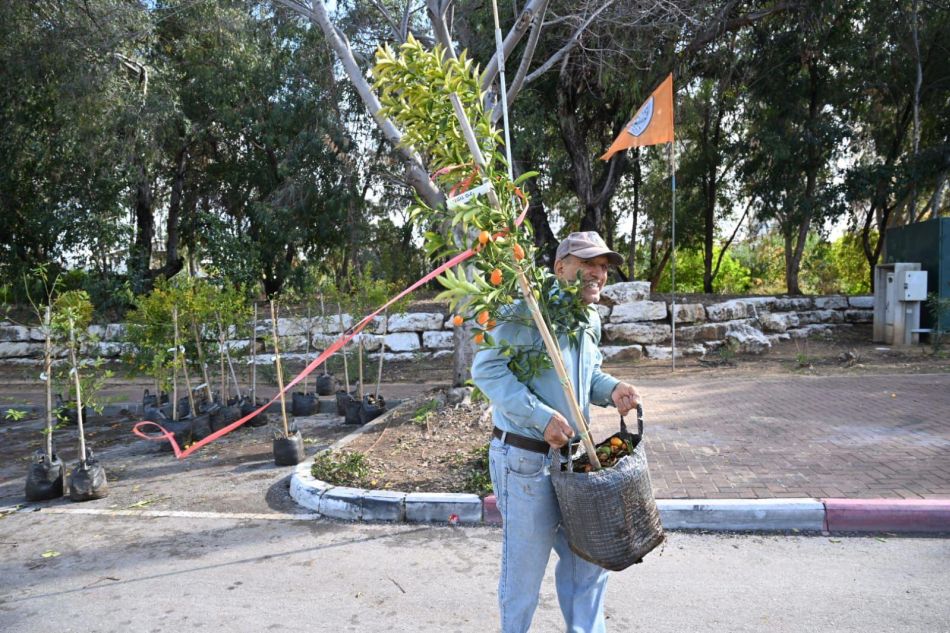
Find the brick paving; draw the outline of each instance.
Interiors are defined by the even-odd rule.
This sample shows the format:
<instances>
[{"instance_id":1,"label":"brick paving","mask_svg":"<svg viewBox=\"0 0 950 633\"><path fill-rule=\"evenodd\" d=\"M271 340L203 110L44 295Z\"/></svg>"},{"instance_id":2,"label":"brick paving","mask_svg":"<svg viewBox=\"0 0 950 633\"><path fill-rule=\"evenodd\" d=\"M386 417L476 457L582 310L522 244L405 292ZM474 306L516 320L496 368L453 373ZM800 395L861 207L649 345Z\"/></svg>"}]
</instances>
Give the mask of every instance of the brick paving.
<instances>
[{"instance_id":1,"label":"brick paving","mask_svg":"<svg viewBox=\"0 0 950 633\"><path fill-rule=\"evenodd\" d=\"M658 498L743 498L824 497L930 499L950 499L950 375L903 375L740 377L705 373L700 376L638 379L635 374L612 369L614 374L636 384L645 398L646 441L655 493ZM613 410L595 408L593 426L597 437L612 433L618 420Z\"/></svg>"}]
</instances>

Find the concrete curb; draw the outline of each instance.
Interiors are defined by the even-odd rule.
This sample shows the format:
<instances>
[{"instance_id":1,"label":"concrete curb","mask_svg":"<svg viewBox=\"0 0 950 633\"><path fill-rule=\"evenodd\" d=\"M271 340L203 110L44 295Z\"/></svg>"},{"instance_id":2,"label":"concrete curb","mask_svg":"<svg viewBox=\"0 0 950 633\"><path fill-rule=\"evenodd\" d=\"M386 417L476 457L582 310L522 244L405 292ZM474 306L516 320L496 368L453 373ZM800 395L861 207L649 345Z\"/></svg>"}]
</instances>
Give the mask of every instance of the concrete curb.
<instances>
[{"instance_id":1,"label":"concrete curb","mask_svg":"<svg viewBox=\"0 0 950 633\"><path fill-rule=\"evenodd\" d=\"M924 534L950 534L950 500L828 499L658 499L657 503L664 528L668 530L844 532L894 532ZM297 466L291 480L290 494L297 503L326 517L348 520L425 523L452 523L501 525L501 517L494 494L481 499L477 495L457 493L411 493L338 487L316 479L311 474L313 457Z\"/></svg>"}]
</instances>

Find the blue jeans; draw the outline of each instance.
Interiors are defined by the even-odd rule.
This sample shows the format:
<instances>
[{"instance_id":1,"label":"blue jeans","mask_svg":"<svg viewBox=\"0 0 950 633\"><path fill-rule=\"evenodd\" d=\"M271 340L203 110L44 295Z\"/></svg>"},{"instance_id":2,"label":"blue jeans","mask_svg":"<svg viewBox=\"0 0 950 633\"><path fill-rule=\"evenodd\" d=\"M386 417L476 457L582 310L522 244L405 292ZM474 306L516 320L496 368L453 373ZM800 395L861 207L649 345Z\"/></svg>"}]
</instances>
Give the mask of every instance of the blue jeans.
<instances>
[{"instance_id":1,"label":"blue jeans","mask_svg":"<svg viewBox=\"0 0 950 633\"><path fill-rule=\"evenodd\" d=\"M559 558L555 571L555 582L558 600L569 633L602 633L606 630L604 616L604 601L608 571L573 554L569 548L550 474L550 456L503 444L498 438L492 438L489 455L490 473L499 509L503 518L503 551L498 594L503 633L527 633L538 601L541 582L553 547Z\"/></svg>"}]
</instances>

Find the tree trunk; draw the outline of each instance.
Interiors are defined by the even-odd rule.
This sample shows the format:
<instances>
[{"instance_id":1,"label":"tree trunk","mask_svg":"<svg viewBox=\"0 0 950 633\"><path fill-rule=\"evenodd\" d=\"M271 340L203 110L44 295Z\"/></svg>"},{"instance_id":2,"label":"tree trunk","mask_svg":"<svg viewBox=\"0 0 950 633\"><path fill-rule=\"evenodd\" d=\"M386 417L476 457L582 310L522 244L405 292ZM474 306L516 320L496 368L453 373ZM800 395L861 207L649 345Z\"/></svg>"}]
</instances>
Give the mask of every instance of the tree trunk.
<instances>
[{"instance_id":1,"label":"tree trunk","mask_svg":"<svg viewBox=\"0 0 950 633\"><path fill-rule=\"evenodd\" d=\"M135 205L136 233L130 264L133 280L133 286L138 293L147 289L154 233L154 216L153 207L154 197L150 180L145 164L139 158L136 162L138 174L138 180L136 187Z\"/></svg>"},{"instance_id":2,"label":"tree trunk","mask_svg":"<svg viewBox=\"0 0 950 633\"><path fill-rule=\"evenodd\" d=\"M176 165L171 192L168 210L165 263L159 274L168 279L181 270L183 263L179 253L179 227L187 162L187 147L183 145L176 157Z\"/></svg>"}]
</instances>

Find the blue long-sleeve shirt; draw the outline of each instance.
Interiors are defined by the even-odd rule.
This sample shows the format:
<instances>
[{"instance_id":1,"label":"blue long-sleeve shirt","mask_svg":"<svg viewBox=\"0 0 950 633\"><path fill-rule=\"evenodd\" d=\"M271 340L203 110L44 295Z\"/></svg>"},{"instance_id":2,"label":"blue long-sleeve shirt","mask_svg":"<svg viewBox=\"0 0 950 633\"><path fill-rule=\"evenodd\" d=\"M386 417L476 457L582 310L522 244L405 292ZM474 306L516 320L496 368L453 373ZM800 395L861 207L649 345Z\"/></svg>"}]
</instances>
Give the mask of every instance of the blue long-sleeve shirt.
<instances>
[{"instance_id":1,"label":"blue long-sleeve shirt","mask_svg":"<svg viewBox=\"0 0 950 633\"><path fill-rule=\"evenodd\" d=\"M493 404L493 424L504 431L542 440L545 429L555 411L561 413L578 433L578 424L571 414L571 409L554 369L550 368L522 384L509 367L510 358L501 354L498 349L488 348L478 351L473 362L472 377L475 383ZM612 406L610 395L620 381L601 371L602 355L599 349L601 323L599 315L593 307L589 307L589 323L580 334L578 347L571 348L565 335L558 338L566 368L583 414L589 420L591 403L603 406ZM491 333L496 340L505 340L513 346L529 346L544 352L545 348L540 334L534 326L521 323L520 320L500 323ZM515 313L528 314L520 304L514 308Z\"/></svg>"}]
</instances>

